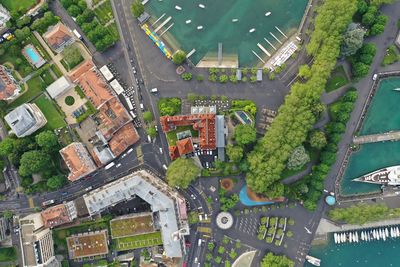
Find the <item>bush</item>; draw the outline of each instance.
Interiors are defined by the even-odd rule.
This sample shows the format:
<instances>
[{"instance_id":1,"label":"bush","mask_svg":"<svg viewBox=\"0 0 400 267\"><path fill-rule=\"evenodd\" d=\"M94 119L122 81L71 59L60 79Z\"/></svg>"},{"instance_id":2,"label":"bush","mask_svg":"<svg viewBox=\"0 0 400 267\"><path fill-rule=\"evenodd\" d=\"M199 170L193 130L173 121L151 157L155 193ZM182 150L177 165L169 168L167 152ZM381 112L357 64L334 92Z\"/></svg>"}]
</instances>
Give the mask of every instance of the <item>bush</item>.
<instances>
[{"instance_id":1,"label":"bush","mask_svg":"<svg viewBox=\"0 0 400 267\"><path fill-rule=\"evenodd\" d=\"M270 72L268 78L270 79L268 80L272 80L271 81L275 79L275 73L274 72Z\"/></svg>"},{"instance_id":2,"label":"bush","mask_svg":"<svg viewBox=\"0 0 400 267\"><path fill-rule=\"evenodd\" d=\"M248 78L245 76L246 77L242 77L241 81L243 82L247 82Z\"/></svg>"},{"instance_id":3,"label":"bush","mask_svg":"<svg viewBox=\"0 0 400 267\"><path fill-rule=\"evenodd\" d=\"M147 111L143 113L143 117L144 121L148 123L152 121L153 120L153 116L151 112L149 111Z\"/></svg>"},{"instance_id":4,"label":"bush","mask_svg":"<svg viewBox=\"0 0 400 267\"><path fill-rule=\"evenodd\" d=\"M186 72L181 75L182 79L186 81L190 81L192 78L192 73L188 72Z\"/></svg>"},{"instance_id":5,"label":"bush","mask_svg":"<svg viewBox=\"0 0 400 267\"><path fill-rule=\"evenodd\" d=\"M224 74L219 77L219 82L222 83L226 83L229 79L227 75Z\"/></svg>"},{"instance_id":6,"label":"bush","mask_svg":"<svg viewBox=\"0 0 400 267\"><path fill-rule=\"evenodd\" d=\"M250 82L253 83L257 82L257 77L253 75L250 77Z\"/></svg>"},{"instance_id":7,"label":"bush","mask_svg":"<svg viewBox=\"0 0 400 267\"><path fill-rule=\"evenodd\" d=\"M209 68L209 74L212 75L214 74L215 75L219 73L219 69L217 68Z\"/></svg>"},{"instance_id":8,"label":"bush","mask_svg":"<svg viewBox=\"0 0 400 267\"><path fill-rule=\"evenodd\" d=\"M287 168L291 170L298 170L302 168L306 163L310 161L310 157L309 156L305 150L304 146L300 146L296 148L295 148L293 152L288 159Z\"/></svg>"},{"instance_id":9,"label":"bush","mask_svg":"<svg viewBox=\"0 0 400 267\"><path fill-rule=\"evenodd\" d=\"M204 76L202 75L197 75L196 78L196 80L200 82L204 80Z\"/></svg>"},{"instance_id":10,"label":"bush","mask_svg":"<svg viewBox=\"0 0 400 267\"><path fill-rule=\"evenodd\" d=\"M235 74L229 76L229 81L233 83L237 83L237 78Z\"/></svg>"},{"instance_id":11,"label":"bush","mask_svg":"<svg viewBox=\"0 0 400 267\"><path fill-rule=\"evenodd\" d=\"M179 65L185 62L186 58L186 54L185 52L181 50L177 50L174 54L172 59L174 63L174 64Z\"/></svg>"},{"instance_id":12,"label":"bush","mask_svg":"<svg viewBox=\"0 0 400 267\"><path fill-rule=\"evenodd\" d=\"M211 74L210 76L209 74L208 80L212 82L216 82L218 80L218 76L215 74Z\"/></svg>"},{"instance_id":13,"label":"bush","mask_svg":"<svg viewBox=\"0 0 400 267\"><path fill-rule=\"evenodd\" d=\"M145 10L144 6L140 0L135 0L132 5L131 8L132 13L136 18L143 14L143 13Z\"/></svg>"},{"instance_id":14,"label":"bush","mask_svg":"<svg viewBox=\"0 0 400 267\"><path fill-rule=\"evenodd\" d=\"M158 103L158 107L160 115L161 116L172 116L177 114L181 112L181 99L179 98L161 98ZM188 97L189 99L189 94Z\"/></svg>"}]
</instances>

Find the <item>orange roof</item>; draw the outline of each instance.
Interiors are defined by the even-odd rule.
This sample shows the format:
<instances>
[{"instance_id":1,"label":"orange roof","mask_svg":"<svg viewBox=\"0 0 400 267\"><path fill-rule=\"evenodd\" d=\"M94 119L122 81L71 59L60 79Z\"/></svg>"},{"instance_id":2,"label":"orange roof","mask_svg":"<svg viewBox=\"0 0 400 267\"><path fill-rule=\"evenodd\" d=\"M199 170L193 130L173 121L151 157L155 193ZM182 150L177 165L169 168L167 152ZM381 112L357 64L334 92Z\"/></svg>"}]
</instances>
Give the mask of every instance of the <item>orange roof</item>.
<instances>
[{"instance_id":1,"label":"orange roof","mask_svg":"<svg viewBox=\"0 0 400 267\"><path fill-rule=\"evenodd\" d=\"M72 221L69 215L68 214L66 206L64 204L60 204L55 206L45 209L47 210L42 211L41 214L45 227L49 227L49 228L58 226Z\"/></svg>"},{"instance_id":2,"label":"orange roof","mask_svg":"<svg viewBox=\"0 0 400 267\"><path fill-rule=\"evenodd\" d=\"M14 95L15 91L16 89L17 91L17 87L13 81L2 67L0 67L0 100L4 100Z\"/></svg>"},{"instance_id":3,"label":"orange roof","mask_svg":"<svg viewBox=\"0 0 400 267\"><path fill-rule=\"evenodd\" d=\"M169 152L171 160L173 160L180 157L179 151L177 147L178 146L170 146L169 148Z\"/></svg>"},{"instance_id":4,"label":"orange roof","mask_svg":"<svg viewBox=\"0 0 400 267\"><path fill-rule=\"evenodd\" d=\"M160 117L160 121L162 128L164 132L168 132L175 129L178 126L183 126L192 125L194 130L199 130L200 148L203 149L208 149L212 150L216 149L216 127L215 122L216 114L194 114L192 115L167 116Z\"/></svg>"},{"instance_id":5,"label":"orange roof","mask_svg":"<svg viewBox=\"0 0 400 267\"><path fill-rule=\"evenodd\" d=\"M193 152L194 150L192 142L192 139L189 137L181 140L179 140L176 143L176 145L177 147L180 155L185 155Z\"/></svg>"},{"instance_id":6,"label":"orange roof","mask_svg":"<svg viewBox=\"0 0 400 267\"><path fill-rule=\"evenodd\" d=\"M99 124L98 128L107 141L111 138L114 133L127 123L132 120L132 119L127 111L121 103L116 97L113 97L99 107L99 111L96 115L96 120Z\"/></svg>"},{"instance_id":7,"label":"orange roof","mask_svg":"<svg viewBox=\"0 0 400 267\"><path fill-rule=\"evenodd\" d=\"M118 156L130 146L136 143L139 139L140 138L135 128L132 123L128 123L116 132L109 142L109 146L111 150L116 157Z\"/></svg>"},{"instance_id":8,"label":"orange roof","mask_svg":"<svg viewBox=\"0 0 400 267\"><path fill-rule=\"evenodd\" d=\"M73 82L78 83L81 87L87 98L91 101L93 105L97 108L104 103L114 97L111 90L103 79L100 73L96 69L92 61L91 60L87 60L79 66L70 74L70 78Z\"/></svg>"},{"instance_id":9,"label":"orange roof","mask_svg":"<svg viewBox=\"0 0 400 267\"><path fill-rule=\"evenodd\" d=\"M91 232L82 234L74 235L67 238L67 243L69 255L70 259L84 258L87 257L108 254L108 243L107 230L103 230L101 231Z\"/></svg>"},{"instance_id":10,"label":"orange roof","mask_svg":"<svg viewBox=\"0 0 400 267\"><path fill-rule=\"evenodd\" d=\"M60 153L68 167L70 171L68 178L71 182L79 179L88 174L96 170L97 168L90 155L82 143L75 142L60 150Z\"/></svg>"},{"instance_id":11,"label":"orange roof","mask_svg":"<svg viewBox=\"0 0 400 267\"><path fill-rule=\"evenodd\" d=\"M48 30L43 36L43 37L46 41L53 49L57 50L60 46L69 41L73 38L73 36L70 31L65 25L60 22L59 22Z\"/></svg>"}]
</instances>

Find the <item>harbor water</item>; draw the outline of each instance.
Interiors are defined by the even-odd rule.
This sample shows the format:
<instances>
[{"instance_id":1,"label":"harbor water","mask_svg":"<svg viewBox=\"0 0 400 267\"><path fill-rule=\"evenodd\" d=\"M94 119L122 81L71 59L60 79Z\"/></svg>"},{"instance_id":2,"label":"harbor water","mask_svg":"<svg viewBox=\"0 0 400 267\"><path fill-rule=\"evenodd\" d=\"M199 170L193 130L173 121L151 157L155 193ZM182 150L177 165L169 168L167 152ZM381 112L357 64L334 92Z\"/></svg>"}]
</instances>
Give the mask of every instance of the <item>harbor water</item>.
<instances>
[{"instance_id":1,"label":"harbor water","mask_svg":"<svg viewBox=\"0 0 400 267\"><path fill-rule=\"evenodd\" d=\"M266 56L257 46L257 42L263 45L270 54L274 50L263 38L267 38L275 47L279 45L270 32L283 42L285 37L274 27L276 26L287 35L296 31L301 22L308 0L258 0L246 1L228 0L220 1L210 0L194 1L172 0L165 1L151 0L145 6L146 11L155 19L165 15L154 27L158 26L169 17L172 17L166 25L156 33L161 34L170 24L175 23L163 36L174 49L181 48L188 53L193 49L197 50L190 58L195 65L205 56L212 54L216 57L218 49L218 43L222 43L224 58L228 55L238 55L240 66L251 66L259 62L252 50L262 57ZM196 28L200 26L204 26L200 31ZM199 8L200 3L205 8ZM254 28L255 32L248 32ZM175 6L181 7L178 11ZM185 22L190 20L190 24ZM272 13L266 16L268 12Z\"/></svg>"},{"instance_id":2,"label":"harbor water","mask_svg":"<svg viewBox=\"0 0 400 267\"><path fill-rule=\"evenodd\" d=\"M400 266L400 260L398 256L400 248L400 238L394 239L390 238L385 241L381 240L376 240L367 242L335 244L333 238L333 234L329 234L329 239L327 245L314 246L308 254L312 256L321 259L321 267L395 267ZM314 267L310 263L306 262L304 266L307 267Z\"/></svg>"},{"instance_id":3,"label":"harbor water","mask_svg":"<svg viewBox=\"0 0 400 267\"><path fill-rule=\"evenodd\" d=\"M386 142L374 143L361 145L360 149L351 155L348 164L341 182L341 195L350 195L368 193L380 191L380 186L372 184L351 181L360 176L382 168L394 165L400 165L400 141L394 142ZM359 135L364 135L380 133L384 133L390 131L400 131L400 113L398 110L400 99L400 92L392 90L400 87L400 78L389 78L381 81L381 83L375 94L373 99L369 107Z\"/></svg>"}]
</instances>

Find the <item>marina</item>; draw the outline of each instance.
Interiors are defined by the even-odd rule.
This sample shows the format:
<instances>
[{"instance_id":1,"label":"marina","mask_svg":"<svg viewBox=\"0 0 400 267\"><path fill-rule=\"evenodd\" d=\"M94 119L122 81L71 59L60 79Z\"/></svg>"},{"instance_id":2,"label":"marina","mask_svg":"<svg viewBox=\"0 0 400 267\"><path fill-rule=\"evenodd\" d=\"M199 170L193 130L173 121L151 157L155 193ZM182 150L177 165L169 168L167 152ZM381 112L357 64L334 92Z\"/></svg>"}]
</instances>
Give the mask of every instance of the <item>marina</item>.
<instances>
[{"instance_id":1,"label":"marina","mask_svg":"<svg viewBox=\"0 0 400 267\"><path fill-rule=\"evenodd\" d=\"M333 235L335 244L339 244L348 242L351 243L368 242L376 240L381 240L385 241L390 238L400 238L400 232L398 226L391 226L393 227L388 227L358 231L342 232L334 233Z\"/></svg>"}]
</instances>

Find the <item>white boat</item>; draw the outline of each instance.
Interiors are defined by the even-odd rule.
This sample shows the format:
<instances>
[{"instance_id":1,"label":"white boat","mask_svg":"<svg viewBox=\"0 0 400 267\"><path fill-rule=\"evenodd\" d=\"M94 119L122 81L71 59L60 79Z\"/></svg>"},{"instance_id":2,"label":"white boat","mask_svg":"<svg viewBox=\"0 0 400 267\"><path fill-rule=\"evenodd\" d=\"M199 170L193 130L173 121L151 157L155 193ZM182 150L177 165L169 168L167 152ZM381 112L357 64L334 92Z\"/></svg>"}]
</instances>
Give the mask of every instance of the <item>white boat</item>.
<instances>
[{"instance_id":1,"label":"white boat","mask_svg":"<svg viewBox=\"0 0 400 267\"><path fill-rule=\"evenodd\" d=\"M361 240L364 241L364 232L362 230L361 235Z\"/></svg>"},{"instance_id":2,"label":"white boat","mask_svg":"<svg viewBox=\"0 0 400 267\"><path fill-rule=\"evenodd\" d=\"M179 6L177 5L176 4L175 9L180 10L181 10L183 9Z\"/></svg>"},{"instance_id":3,"label":"white boat","mask_svg":"<svg viewBox=\"0 0 400 267\"><path fill-rule=\"evenodd\" d=\"M343 244L346 240L345 234L343 232L341 235L341 240Z\"/></svg>"},{"instance_id":4,"label":"white boat","mask_svg":"<svg viewBox=\"0 0 400 267\"><path fill-rule=\"evenodd\" d=\"M359 236L357 231L356 234L356 242L359 242Z\"/></svg>"},{"instance_id":5,"label":"white boat","mask_svg":"<svg viewBox=\"0 0 400 267\"><path fill-rule=\"evenodd\" d=\"M267 17L271 15L271 12L266 12L268 13L265 13L266 18Z\"/></svg>"},{"instance_id":6,"label":"white boat","mask_svg":"<svg viewBox=\"0 0 400 267\"><path fill-rule=\"evenodd\" d=\"M395 186L400 185L400 165L395 165L397 166L393 166L377 170L373 172L364 175L358 178L352 180L354 181L384 185L391 185Z\"/></svg>"},{"instance_id":7,"label":"white boat","mask_svg":"<svg viewBox=\"0 0 400 267\"><path fill-rule=\"evenodd\" d=\"M373 231L373 238L376 239L377 239L377 236L375 228Z\"/></svg>"},{"instance_id":8,"label":"white boat","mask_svg":"<svg viewBox=\"0 0 400 267\"><path fill-rule=\"evenodd\" d=\"M400 91L400 88L395 88L392 90L396 91Z\"/></svg>"},{"instance_id":9,"label":"white boat","mask_svg":"<svg viewBox=\"0 0 400 267\"><path fill-rule=\"evenodd\" d=\"M382 232L383 236L382 237L385 242L386 240L386 235L383 229Z\"/></svg>"},{"instance_id":10,"label":"white boat","mask_svg":"<svg viewBox=\"0 0 400 267\"><path fill-rule=\"evenodd\" d=\"M203 26L197 26L198 31L199 30L203 29Z\"/></svg>"},{"instance_id":11,"label":"white boat","mask_svg":"<svg viewBox=\"0 0 400 267\"><path fill-rule=\"evenodd\" d=\"M238 22L238 19L234 18L236 19L232 19L232 22Z\"/></svg>"},{"instance_id":12,"label":"white boat","mask_svg":"<svg viewBox=\"0 0 400 267\"><path fill-rule=\"evenodd\" d=\"M251 33L255 32L255 30L257 29L253 28L248 31Z\"/></svg>"},{"instance_id":13,"label":"white boat","mask_svg":"<svg viewBox=\"0 0 400 267\"><path fill-rule=\"evenodd\" d=\"M398 238L400 236L400 232L398 227L396 227L396 234Z\"/></svg>"},{"instance_id":14,"label":"white boat","mask_svg":"<svg viewBox=\"0 0 400 267\"><path fill-rule=\"evenodd\" d=\"M390 237L393 238L393 228L391 226L390 231Z\"/></svg>"},{"instance_id":15,"label":"white boat","mask_svg":"<svg viewBox=\"0 0 400 267\"><path fill-rule=\"evenodd\" d=\"M198 5L198 6L203 9L205 8L205 5L201 4Z\"/></svg>"},{"instance_id":16,"label":"white boat","mask_svg":"<svg viewBox=\"0 0 400 267\"><path fill-rule=\"evenodd\" d=\"M310 263L315 266L320 266L321 262L321 260L317 258L307 255L306 258L306 260Z\"/></svg>"},{"instance_id":17,"label":"white boat","mask_svg":"<svg viewBox=\"0 0 400 267\"><path fill-rule=\"evenodd\" d=\"M352 233L349 233L349 241L351 244L353 240L352 237Z\"/></svg>"},{"instance_id":18,"label":"white boat","mask_svg":"<svg viewBox=\"0 0 400 267\"><path fill-rule=\"evenodd\" d=\"M389 233L387 228L385 228L385 231L386 237L389 237Z\"/></svg>"},{"instance_id":19,"label":"white boat","mask_svg":"<svg viewBox=\"0 0 400 267\"><path fill-rule=\"evenodd\" d=\"M191 20L186 20L185 23L187 24L191 23Z\"/></svg>"},{"instance_id":20,"label":"white boat","mask_svg":"<svg viewBox=\"0 0 400 267\"><path fill-rule=\"evenodd\" d=\"M337 238L337 234L335 232L334 235L334 241L336 245L338 242Z\"/></svg>"}]
</instances>

